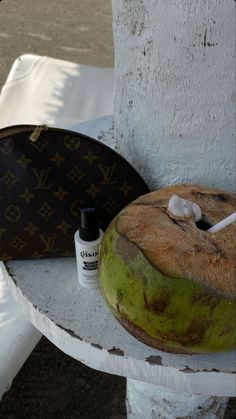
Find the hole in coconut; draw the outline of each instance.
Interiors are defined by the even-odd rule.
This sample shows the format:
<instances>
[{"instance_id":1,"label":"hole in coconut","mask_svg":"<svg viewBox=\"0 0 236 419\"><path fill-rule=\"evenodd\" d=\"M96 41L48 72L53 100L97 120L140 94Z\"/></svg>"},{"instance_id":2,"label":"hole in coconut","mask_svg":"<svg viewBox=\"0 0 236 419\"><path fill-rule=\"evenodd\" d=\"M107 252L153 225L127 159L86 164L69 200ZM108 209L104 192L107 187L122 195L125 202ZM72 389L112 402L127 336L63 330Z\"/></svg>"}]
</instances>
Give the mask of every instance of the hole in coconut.
<instances>
[{"instance_id":1,"label":"hole in coconut","mask_svg":"<svg viewBox=\"0 0 236 419\"><path fill-rule=\"evenodd\" d=\"M197 228L202 229L200 230L206 231L210 228L211 228L213 224L211 224L206 216L203 216L200 220L196 222L196 224Z\"/></svg>"}]
</instances>

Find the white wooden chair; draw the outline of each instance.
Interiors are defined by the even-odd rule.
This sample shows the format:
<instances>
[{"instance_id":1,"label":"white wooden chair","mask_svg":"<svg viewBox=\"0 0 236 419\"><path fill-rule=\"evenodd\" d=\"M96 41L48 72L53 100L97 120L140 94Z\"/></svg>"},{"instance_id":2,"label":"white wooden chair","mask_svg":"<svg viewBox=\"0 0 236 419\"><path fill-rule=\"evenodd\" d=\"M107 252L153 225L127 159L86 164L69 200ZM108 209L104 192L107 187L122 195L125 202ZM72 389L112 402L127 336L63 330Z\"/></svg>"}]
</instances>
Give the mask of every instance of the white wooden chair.
<instances>
[{"instance_id":1,"label":"white wooden chair","mask_svg":"<svg viewBox=\"0 0 236 419\"><path fill-rule=\"evenodd\" d=\"M104 69L77 64L52 58L26 54L16 59L9 73L7 80L2 89L0 97L0 128L18 124L40 124L45 123L49 126L53 126L75 130L78 123L113 113L113 94L114 74L113 69ZM8 390L15 376L39 340L41 335L29 321L13 299L9 292L7 282L7 273L0 261L0 401L4 392Z\"/></svg>"}]
</instances>

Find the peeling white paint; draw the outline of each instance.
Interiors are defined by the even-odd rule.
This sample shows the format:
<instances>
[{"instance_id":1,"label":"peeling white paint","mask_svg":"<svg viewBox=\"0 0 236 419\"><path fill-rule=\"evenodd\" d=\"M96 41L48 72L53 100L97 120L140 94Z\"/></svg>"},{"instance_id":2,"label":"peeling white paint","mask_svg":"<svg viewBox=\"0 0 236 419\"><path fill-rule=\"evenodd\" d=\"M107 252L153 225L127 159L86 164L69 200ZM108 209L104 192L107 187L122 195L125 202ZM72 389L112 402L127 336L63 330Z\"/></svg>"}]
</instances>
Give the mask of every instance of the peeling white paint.
<instances>
[{"instance_id":1,"label":"peeling white paint","mask_svg":"<svg viewBox=\"0 0 236 419\"><path fill-rule=\"evenodd\" d=\"M127 410L127 419L135 418L136 419L173 419L180 418L185 419L189 418L196 419L223 419L224 417L228 402L228 398L224 397L219 397L188 394L180 391L175 391L167 389L167 388L137 381L131 379L127 379L127 398L126 402Z\"/></svg>"}]
</instances>

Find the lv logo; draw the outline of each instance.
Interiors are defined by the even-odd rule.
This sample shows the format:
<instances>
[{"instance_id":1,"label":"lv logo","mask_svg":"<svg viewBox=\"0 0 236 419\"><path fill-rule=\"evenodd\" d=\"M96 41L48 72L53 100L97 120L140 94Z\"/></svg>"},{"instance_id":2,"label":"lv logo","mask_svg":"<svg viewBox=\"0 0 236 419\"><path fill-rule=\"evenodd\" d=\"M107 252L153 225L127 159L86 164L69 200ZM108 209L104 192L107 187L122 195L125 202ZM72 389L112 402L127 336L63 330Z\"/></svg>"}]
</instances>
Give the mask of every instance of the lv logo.
<instances>
[{"instance_id":1,"label":"lv logo","mask_svg":"<svg viewBox=\"0 0 236 419\"><path fill-rule=\"evenodd\" d=\"M56 234L52 236L39 235L41 236L39 236L44 245L43 253L44 252L55 252L59 251L59 248L55 248L55 243L57 235Z\"/></svg>"},{"instance_id":2,"label":"lv logo","mask_svg":"<svg viewBox=\"0 0 236 419\"><path fill-rule=\"evenodd\" d=\"M116 166L116 163L115 163L111 166L107 166L102 164L98 164L98 166L103 176L103 178L101 182L101 184L112 184L118 182L116 181L118 180L113 178Z\"/></svg>"},{"instance_id":3,"label":"lv logo","mask_svg":"<svg viewBox=\"0 0 236 419\"><path fill-rule=\"evenodd\" d=\"M51 188L53 183L48 184L48 177L50 169L51 168L46 169L42 169L32 168L32 170L36 178L37 182L37 183L34 189L36 190L49 189Z\"/></svg>"}]
</instances>

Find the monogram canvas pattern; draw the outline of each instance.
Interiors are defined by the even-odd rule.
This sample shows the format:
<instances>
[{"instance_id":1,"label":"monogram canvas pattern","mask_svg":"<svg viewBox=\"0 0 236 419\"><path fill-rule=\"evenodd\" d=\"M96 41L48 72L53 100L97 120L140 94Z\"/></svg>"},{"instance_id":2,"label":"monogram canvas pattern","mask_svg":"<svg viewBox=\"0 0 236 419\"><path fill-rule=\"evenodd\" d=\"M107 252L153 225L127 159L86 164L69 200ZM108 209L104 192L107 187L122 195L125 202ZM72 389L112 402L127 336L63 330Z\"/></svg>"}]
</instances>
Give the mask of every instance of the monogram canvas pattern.
<instances>
[{"instance_id":1,"label":"monogram canvas pattern","mask_svg":"<svg viewBox=\"0 0 236 419\"><path fill-rule=\"evenodd\" d=\"M124 206L139 196L148 192L146 184L134 169L120 155L101 143L88 137L72 132L59 129L50 128L42 132L37 141L33 142L29 139L30 135L34 130L35 126L19 126L0 130L0 260L39 258L64 257L74 256L74 234L78 227L80 220L80 207L95 206L100 227L105 230L109 223Z\"/></svg>"}]
</instances>

